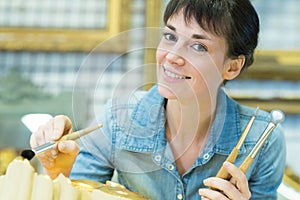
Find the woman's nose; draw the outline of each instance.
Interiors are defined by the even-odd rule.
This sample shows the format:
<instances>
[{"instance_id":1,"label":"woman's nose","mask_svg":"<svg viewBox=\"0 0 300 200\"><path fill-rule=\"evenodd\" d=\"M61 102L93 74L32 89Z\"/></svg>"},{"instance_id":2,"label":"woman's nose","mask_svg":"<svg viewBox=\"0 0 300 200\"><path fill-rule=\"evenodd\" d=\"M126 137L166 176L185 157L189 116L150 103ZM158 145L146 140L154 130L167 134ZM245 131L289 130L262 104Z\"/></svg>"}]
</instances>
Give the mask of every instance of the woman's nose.
<instances>
[{"instance_id":1,"label":"woman's nose","mask_svg":"<svg viewBox=\"0 0 300 200\"><path fill-rule=\"evenodd\" d=\"M177 53L175 52L168 52L166 56L166 60L171 64L175 64L179 66L183 66L185 63L185 62L184 58Z\"/></svg>"}]
</instances>

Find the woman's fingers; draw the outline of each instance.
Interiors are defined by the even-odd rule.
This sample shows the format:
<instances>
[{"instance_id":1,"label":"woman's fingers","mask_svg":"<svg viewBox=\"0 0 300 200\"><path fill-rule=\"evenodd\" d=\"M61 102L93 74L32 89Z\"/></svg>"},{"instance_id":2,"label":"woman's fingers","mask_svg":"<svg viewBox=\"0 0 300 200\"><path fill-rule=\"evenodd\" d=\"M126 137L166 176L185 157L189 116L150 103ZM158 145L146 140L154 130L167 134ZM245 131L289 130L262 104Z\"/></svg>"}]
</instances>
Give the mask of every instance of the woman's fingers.
<instances>
[{"instance_id":1,"label":"woman's fingers","mask_svg":"<svg viewBox=\"0 0 300 200\"><path fill-rule=\"evenodd\" d=\"M34 148L38 146L40 146L50 141L54 141L53 138L55 138L55 140L59 139L63 135L68 133L72 131L71 130L72 125L70 120L66 116L58 115L60 116L56 116L48 121L45 125L41 125L36 132L31 135L30 142L31 147ZM49 167L52 166L52 163L56 158L58 154L58 150L59 149L55 148L54 149L48 152L38 155L39 159L44 163L44 165Z\"/></svg>"},{"instance_id":2,"label":"woman's fingers","mask_svg":"<svg viewBox=\"0 0 300 200\"><path fill-rule=\"evenodd\" d=\"M61 115L60 115L53 117L53 123L52 125L53 129L51 135L51 139L53 140L57 140L61 138L63 134L64 135L70 133L72 130L72 124L70 120L70 119L65 116Z\"/></svg>"},{"instance_id":3,"label":"woman's fingers","mask_svg":"<svg viewBox=\"0 0 300 200\"><path fill-rule=\"evenodd\" d=\"M41 145L47 142L52 141L59 140L62 136L71 132L72 130L72 124L70 120L70 119L65 116L61 115L57 116L56 116L48 121L45 125L40 126L36 132L32 134L30 141L31 147L33 148Z\"/></svg>"},{"instance_id":4,"label":"woman's fingers","mask_svg":"<svg viewBox=\"0 0 300 200\"><path fill-rule=\"evenodd\" d=\"M219 178L215 177L211 177L204 180L204 184L209 187L213 188L215 189L209 189L210 191L206 197L210 198L211 199L227 199L242 200L244 199L241 193L240 192L233 184L226 180Z\"/></svg>"},{"instance_id":5,"label":"woman's fingers","mask_svg":"<svg viewBox=\"0 0 300 200\"><path fill-rule=\"evenodd\" d=\"M202 196L201 199L202 200L210 200L207 198Z\"/></svg>"},{"instance_id":6,"label":"woman's fingers","mask_svg":"<svg viewBox=\"0 0 300 200\"><path fill-rule=\"evenodd\" d=\"M248 181L244 173L240 170L234 164L227 162L226 161L223 165L225 169L232 177L233 178L229 181L230 180L226 180L216 177L211 177L204 180L204 185L209 187L210 188L199 189L199 194L204 197L210 199L222 200L224 199L241 200L245 200L250 198L251 197L251 193L248 186Z\"/></svg>"},{"instance_id":7,"label":"woman's fingers","mask_svg":"<svg viewBox=\"0 0 300 200\"><path fill-rule=\"evenodd\" d=\"M230 175L231 173L232 178L231 178L230 182L235 185L238 190L248 199L251 197L251 193L249 189L248 182L248 181L244 173L237 167L233 164L229 162L224 162L223 166Z\"/></svg>"},{"instance_id":8,"label":"woman's fingers","mask_svg":"<svg viewBox=\"0 0 300 200\"><path fill-rule=\"evenodd\" d=\"M68 117L61 115L56 116L50 120L44 125L40 126L36 132L32 134L30 140L30 144L32 148L39 146L51 141L57 141L56 146L51 150L37 156L45 169L47 174L52 178L56 178L58 174L62 173L66 176L69 175L76 157L79 152L79 145L74 141L58 141L62 136L68 134L72 132L72 125L71 121Z\"/></svg>"},{"instance_id":9,"label":"woman's fingers","mask_svg":"<svg viewBox=\"0 0 300 200\"><path fill-rule=\"evenodd\" d=\"M32 146L31 147L33 148L41 145L45 143L46 141L45 134L44 130L45 130L46 125L41 125L43 126L40 126L36 132L31 135L31 139L33 139L32 143L31 141Z\"/></svg>"},{"instance_id":10,"label":"woman's fingers","mask_svg":"<svg viewBox=\"0 0 300 200\"><path fill-rule=\"evenodd\" d=\"M63 141L58 143L58 150L63 153L68 154L73 154L77 155L78 154L80 149L78 145L75 141L67 140L68 141Z\"/></svg>"},{"instance_id":11,"label":"woman's fingers","mask_svg":"<svg viewBox=\"0 0 300 200\"><path fill-rule=\"evenodd\" d=\"M199 195L200 195L202 200L208 200L206 199L215 200L228 200L228 198L218 191L213 190L208 188L202 188L200 189L199 190Z\"/></svg>"}]
</instances>

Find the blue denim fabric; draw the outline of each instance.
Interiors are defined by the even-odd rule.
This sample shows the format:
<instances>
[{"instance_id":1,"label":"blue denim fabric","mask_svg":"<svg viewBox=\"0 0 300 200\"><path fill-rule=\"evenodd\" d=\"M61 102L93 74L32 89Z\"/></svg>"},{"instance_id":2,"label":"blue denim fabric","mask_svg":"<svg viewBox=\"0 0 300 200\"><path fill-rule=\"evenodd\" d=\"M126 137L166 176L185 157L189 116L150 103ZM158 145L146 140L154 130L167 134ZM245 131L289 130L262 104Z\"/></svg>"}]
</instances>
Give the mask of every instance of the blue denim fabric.
<instances>
[{"instance_id":1,"label":"blue denim fabric","mask_svg":"<svg viewBox=\"0 0 300 200\"><path fill-rule=\"evenodd\" d=\"M84 137L80 140L81 150L73 167L70 179L88 179L103 182L111 179L115 169L118 173L118 182L131 190L140 193L153 200L174 200L179 198L190 200L201 199L198 193L198 189L204 187L203 180L208 177L215 176L224 161L238 141L242 131L254 113L254 108L244 107L228 97L221 88L219 92L217 110L206 146L193 165L184 175L179 176L170 147L165 135L164 99L159 94L155 85L151 90L142 95L138 94L126 100L112 99L107 105L105 114L102 119L103 129ZM285 166L285 142L282 130L279 125L273 132L253 162L246 175L249 181L249 185L252 195L251 199L259 199L268 200L277 199L277 188L281 182ZM238 167L250 151L269 122L270 118L268 113L260 110L249 134L245 141L235 163Z\"/></svg>"}]
</instances>

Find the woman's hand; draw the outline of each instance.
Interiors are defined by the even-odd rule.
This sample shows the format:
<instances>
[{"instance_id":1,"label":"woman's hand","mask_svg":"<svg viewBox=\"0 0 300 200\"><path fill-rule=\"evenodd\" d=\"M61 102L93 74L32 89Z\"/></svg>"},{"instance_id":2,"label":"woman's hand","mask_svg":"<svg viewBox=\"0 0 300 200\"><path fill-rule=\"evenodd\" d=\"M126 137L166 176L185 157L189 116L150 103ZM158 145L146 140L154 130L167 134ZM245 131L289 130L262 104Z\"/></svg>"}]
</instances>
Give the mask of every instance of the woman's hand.
<instances>
[{"instance_id":1,"label":"woman's hand","mask_svg":"<svg viewBox=\"0 0 300 200\"><path fill-rule=\"evenodd\" d=\"M244 173L238 168L233 164L225 161L223 165L226 170L232 177L230 181L215 177L211 177L204 180L204 185L210 187L208 188L203 188L199 189L199 194L201 195L202 199L203 200L229 200L227 199L234 200L246 200L250 199L251 195L251 193L248 186L248 181Z\"/></svg>"},{"instance_id":2,"label":"woman's hand","mask_svg":"<svg viewBox=\"0 0 300 200\"><path fill-rule=\"evenodd\" d=\"M74 141L62 141L57 144L56 148L38 156L38 158L45 169L47 174L53 179L57 177L61 173L68 177L71 171L74 162L76 157L79 152L79 145ZM34 148L43 144L50 141L55 141L60 139L64 135L68 134L72 132L72 124L71 120L67 117L62 115L58 115L51 119L48 123L44 125L39 127L38 131L31 135L30 142L31 147Z\"/></svg>"}]
</instances>

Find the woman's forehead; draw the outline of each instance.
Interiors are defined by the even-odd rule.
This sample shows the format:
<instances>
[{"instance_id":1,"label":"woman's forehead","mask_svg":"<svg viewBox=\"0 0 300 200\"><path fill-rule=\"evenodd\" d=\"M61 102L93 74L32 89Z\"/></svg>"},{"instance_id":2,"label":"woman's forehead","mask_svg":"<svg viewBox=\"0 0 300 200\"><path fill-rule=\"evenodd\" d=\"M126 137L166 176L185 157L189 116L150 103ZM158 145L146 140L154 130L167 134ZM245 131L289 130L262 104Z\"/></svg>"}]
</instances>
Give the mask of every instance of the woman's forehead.
<instances>
[{"instance_id":1,"label":"woman's forehead","mask_svg":"<svg viewBox=\"0 0 300 200\"><path fill-rule=\"evenodd\" d=\"M205 43L210 45L213 49L221 49L226 50L228 45L227 44L225 37L218 35L213 32L209 31L211 30L206 30L200 26L196 19L185 20L182 11L171 16L170 17L167 22L166 27L177 33L179 36L183 37L188 40L198 40L205 41Z\"/></svg>"},{"instance_id":2,"label":"woman's forehead","mask_svg":"<svg viewBox=\"0 0 300 200\"><path fill-rule=\"evenodd\" d=\"M167 22L166 26L181 34L186 35L199 35L202 37L201 38L210 40L219 38L220 39L224 39L224 37L219 35L217 35L212 31L211 30L201 26L197 21L195 18L191 18L188 20L186 20L184 16L182 11L170 16L170 17Z\"/></svg>"},{"instance_id":3,"label":"woman's forehead","mask_svg":"<svg viewBox=\"0 0 300 200\"><path fill-rule=\"evenodd\" d=\"M218 20L213 20L208 17L209 16L202 15L201 18L197 18L196 13L190 12L188 15L185 11L184 8L182 8L176 12L172 13L169 17L166 22L167 23L172 20L172 21L177 20L184 22L187 27L191 27L197 29L202 31L200 32L205 32L212 35L224 37L225 39L225 30L223 30L226 25L220 23L220 19Z\"/></svg>"}]
</instances>

